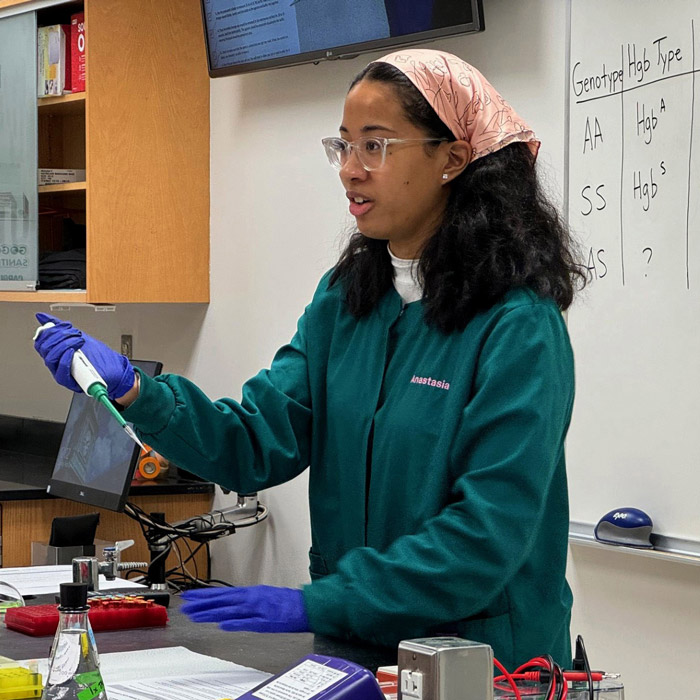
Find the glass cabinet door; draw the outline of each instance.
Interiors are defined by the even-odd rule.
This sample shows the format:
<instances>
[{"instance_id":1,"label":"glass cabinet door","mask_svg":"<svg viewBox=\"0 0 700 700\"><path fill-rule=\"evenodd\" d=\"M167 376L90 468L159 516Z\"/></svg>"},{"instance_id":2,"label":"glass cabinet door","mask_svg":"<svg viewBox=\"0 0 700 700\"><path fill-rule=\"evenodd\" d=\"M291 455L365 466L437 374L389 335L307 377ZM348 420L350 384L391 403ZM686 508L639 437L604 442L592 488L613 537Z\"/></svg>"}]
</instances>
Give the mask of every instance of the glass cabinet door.
<instances>
[{"instance_id":1,"label":"glass cabinet door","mask_svg":"<svg viewBox=\"0 0 700 700\"><path fill-rule=\"evenodd\" d=\"M34 11L0 19L0 290L31 291L35 289L38 276L38 210L37 141L36 16Z\"/></svg>"}]
</instances>

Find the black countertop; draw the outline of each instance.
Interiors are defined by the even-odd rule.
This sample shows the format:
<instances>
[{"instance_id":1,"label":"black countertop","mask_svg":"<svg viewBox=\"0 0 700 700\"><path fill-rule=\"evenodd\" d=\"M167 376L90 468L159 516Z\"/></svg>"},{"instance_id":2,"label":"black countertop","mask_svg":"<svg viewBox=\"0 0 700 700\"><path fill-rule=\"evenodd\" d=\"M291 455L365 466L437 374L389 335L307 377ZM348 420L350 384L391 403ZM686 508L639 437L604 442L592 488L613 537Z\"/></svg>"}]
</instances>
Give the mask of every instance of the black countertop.
<instances>
[{"instance_id":1,"label":"black countertop","mask_svg":"<svg viewBox=\"0 0 700 700\"><path fill-rule=\"evenodd\" d=\"M373 671L379 666L396 664L397 649L355 644L310 633L296 634L265 634L242 632L224 632L214 623L193 623L180 611L181 599L173 596L168 612L169 622L165 627L159 627L130 630L96 632L95 636L99 654L166 647L183 646L193 651L233 662L267 672L276 673L283 670L302 657L311 653L340 657L359 664ZM32 637L6 628L3 623L0 627L0 655L18 659L48 657L53 637ZM54 603L54 596L39 596L27 603Z\"/></svg>"},{"instance_id":2,"label":"black countertop","mask_svg":"<svg viewBox=\"0 0 700 700\"><path fill-rule=\"evenodd\" d=\"M60 446L64 423L0 415L0 501L46 499L55 497L46 492ZM129 491L130 496L199 493L213 493L215 485L176 468L168 477L155 480L134 480Z\"/></svg>"}]
</instances>

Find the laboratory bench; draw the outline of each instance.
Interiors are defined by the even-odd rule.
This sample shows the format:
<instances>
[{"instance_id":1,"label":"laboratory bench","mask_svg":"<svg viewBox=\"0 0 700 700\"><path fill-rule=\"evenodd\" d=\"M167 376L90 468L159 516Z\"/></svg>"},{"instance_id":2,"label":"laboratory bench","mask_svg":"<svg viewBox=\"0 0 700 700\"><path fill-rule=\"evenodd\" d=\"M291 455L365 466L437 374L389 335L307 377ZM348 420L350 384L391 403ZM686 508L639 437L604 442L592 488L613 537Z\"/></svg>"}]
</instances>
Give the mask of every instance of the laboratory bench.
<instances>
[{"instance_id":1,"label":"laboratory bench","mask_svg":"<svg viewBox=\"0 0 700 700\"><path fill-rule=\"evenodd\" d=\"M173 595L168 611L169 621L165 627L142 628L137 630L103 631L94 633L99 654L167 647L183 646L192 651L271 673L282 671L300 658L311 653L340 657L357 663L373 671L379 666L396 664L397 648L375 647L307 633L293 634L266 634L247 632L227 632L220 630L215 623L193 623L180 611L181 599ZM43 658L49 655L52 637L32 637L6 628L3 623L0 627L0 654L16 659ZM27 605L55 602L55 595L43 595L27 601Z\"/></svg>"},{"instance_id":2,"label":"laboratory bench","mask_svg":"<svg viewBox=\"0 0 700 700\"><path fill-rule=\"evenodd\" d=\"M96 538L104 540L134 539L137 543L125 552L123 560L148 560L149 555L138 524L125 515L54 497L45 492L63 432L63 424L0 415L0 522L4 566L25 566L30 564L30 542L48 540L52 517L99 511L101 516ZM166 626L131 630L96 632L99 653L182 646L194 651L271 673L279 672L309 653L342 657L371 669L396 663L396 649L357 644L312 634L267 634L221 631L215 623L193 623L180 612L181 598L173 596L168 610L169 622ZM183 476L167 481L132 484L129 499L147 511L165 511L169 522L209 511L215 486L210 483ZM0 623L0 654L17 659L47 657L53 637L31 637L9 629ZM29 604L54 603L55 595L40 595L25 601Z\"/></svg>"},{"instance_id":3,"label":"laboratory bench","mask_svg":"<svg viewBox=\"0 0 700 700\"><path fill-rule=\"evenodd\" d=\"M31 564L31 541L47 542L53 518L99 512L100 518L96 539L108 541L133 539L136 543L125 552L122 559L132 561L148 561L150 556L139 524L124 514L55 497L46 492L60 444L64 423L0 415L0 509L1 565L5 567L27 566ZM159 480L133 480L128 499L147 512L163 512L169 523L208 512L212 506L215 485L179 469L174 474ZM201 552L197 558L198 567L206 566L205 552ZM168 562L174 566L175 553Z\"/></svg>"}]
</instances>

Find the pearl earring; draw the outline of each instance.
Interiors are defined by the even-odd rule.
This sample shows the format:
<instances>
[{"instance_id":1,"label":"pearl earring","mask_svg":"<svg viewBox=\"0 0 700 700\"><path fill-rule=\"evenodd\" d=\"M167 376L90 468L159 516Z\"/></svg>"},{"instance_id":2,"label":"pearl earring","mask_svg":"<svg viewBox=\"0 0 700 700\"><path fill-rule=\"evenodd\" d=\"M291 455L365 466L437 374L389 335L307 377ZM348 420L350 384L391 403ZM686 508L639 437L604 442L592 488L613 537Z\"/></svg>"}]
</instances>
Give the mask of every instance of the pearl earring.
<instances>
[{"instance_id":1,"label":"pearl earring","mask_svg":"<svg viewBox=\"0 0 700 700\"><path fill-rule=\"evenodd\" d=\"M447 173L443 173L442 178L443 180L447 180L448 179L448 175Z\"/></svg>"}]
</instances>

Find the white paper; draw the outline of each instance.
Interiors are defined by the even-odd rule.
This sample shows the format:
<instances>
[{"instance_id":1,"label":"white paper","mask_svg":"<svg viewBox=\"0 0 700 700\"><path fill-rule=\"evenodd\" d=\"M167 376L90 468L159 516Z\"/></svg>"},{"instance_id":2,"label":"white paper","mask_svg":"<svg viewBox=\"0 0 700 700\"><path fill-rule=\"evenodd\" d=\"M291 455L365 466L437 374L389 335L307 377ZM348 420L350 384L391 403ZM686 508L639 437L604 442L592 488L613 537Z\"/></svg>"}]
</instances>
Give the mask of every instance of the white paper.
<instances>
[{"instance_id":1,"label":"white paper","mask_svg":"<svg viewBox=\"0 0 700 700\"><path fill-rule=\"evenodd\" d=\"M156 678L172 678L176 676L187 676L192 673L203 674L226 672L241 672L258 674L258 683L267 678L270 674L214 657L194 652L182 646L165 648L147 649L136 651L108 653L100 656L101 670L105 682L113 684Z\"/></svg>"},{"instance_id":2,"label":"white paper","mask_svg":"<svg viewBox=\"0 0 700 700\"><path fill-rule=\"evenodd\" d=\"M269 678L270 674L213 657L193 652L183 647L172 647L100 654L100 670L110 700L220 700L224 698L234 699ZM38 660L38 673L47 674L48 660Z\"/></svg>"},{"instance_id":3,"label":"white paper","mask_svg":"<svg viewBox=\"0 0 700 700\"><path fill-rule=\"evenodd\" d=\"M49 593L59 593L60 583L72 582L72 565L49 565L47 566L39 566L4 568L0 568L0 582L6 582L17 588L22 595L37 595ZM106 580L104 576L100 574L99 579L100 591L122 588L147 588L143 585L130 580L118 578L113 581Z\"/></svg>"},{"instance_id":4,"label":"white paper","mask_svg":"<svg viewBox=\"0 0 700 700\"><path fill-rule=\"evenodd\" d=\"M248 670L229 672L217 672L172 678L151 679L117 684L106 683L106 689L110 700L174 700L220 700L225 698L233 700L261 683L268 675L258 671Z\"/></svg>"}]
</instances>

